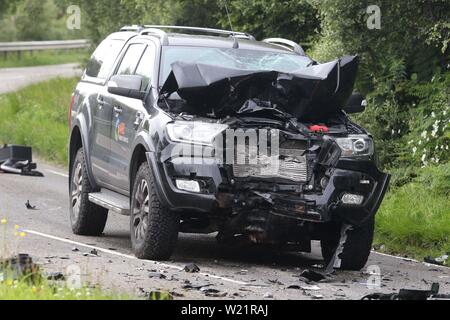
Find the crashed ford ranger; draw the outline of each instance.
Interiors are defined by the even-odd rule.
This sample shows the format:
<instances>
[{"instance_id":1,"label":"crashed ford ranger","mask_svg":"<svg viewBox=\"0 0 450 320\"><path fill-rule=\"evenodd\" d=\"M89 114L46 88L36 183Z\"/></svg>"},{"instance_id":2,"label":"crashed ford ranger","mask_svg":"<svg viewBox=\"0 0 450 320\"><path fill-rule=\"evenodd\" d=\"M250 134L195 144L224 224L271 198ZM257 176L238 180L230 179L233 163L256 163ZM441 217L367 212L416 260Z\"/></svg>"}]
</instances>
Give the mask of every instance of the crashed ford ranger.
<instances>
[{"instance_id":1,"label":"crashed ford ranger","mask_svg":"<svg viewBox=\"0 0 450 320\"><path fill-rule=\"evenodd\" d=\"M179 233L216 233L219 242L231 245L244 244L265 245L310 252L312 240L320 240L325 261L337 268L356 270L362 269L368 260L373 240L375 216L387 190L390 177L378 170L373 139L367 131L351 121L348 114L365 111L365 98L353 92L358 66L358 57L348 56L329 63L320 64L307 57L300 46L288 40L277 38L257 41L249 34L221 30L183 27L135 26L110 35L95 51L73 95L70 111L70 218L73 231L81 235L102 235L109 211L130 216L131 242L137 258L160 260L168 259L173 254Z\"/></svg>"}]
</instances>

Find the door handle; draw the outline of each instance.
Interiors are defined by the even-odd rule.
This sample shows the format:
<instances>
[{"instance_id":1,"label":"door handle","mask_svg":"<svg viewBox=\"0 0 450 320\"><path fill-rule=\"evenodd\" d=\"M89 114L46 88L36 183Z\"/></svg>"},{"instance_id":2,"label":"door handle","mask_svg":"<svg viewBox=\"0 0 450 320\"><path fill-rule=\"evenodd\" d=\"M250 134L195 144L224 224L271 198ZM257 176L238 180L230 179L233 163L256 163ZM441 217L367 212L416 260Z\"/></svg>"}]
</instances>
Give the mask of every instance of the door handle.
<instances>
[{"instance_id":1,"label":"door handle","mask_svg":"<svg viewBox=\"0 0 450 320\"><path fill-rule=\"evenodd\" d=\"M119 115L119 113L120 115L123 111L122 107L118 106L115 106L114 108L114 112Z\"/></svg>"},{"instance_id":2,"label":"door handle","mask_svg":"<svg viewBox=\"0 0 450 320\"><path fill-rule=\"evenodd\" d=\"M136 114L136 119L134 123L135 130L136 129L137 129L140 125L144 119L144 117L145 117L143 112L139 111Z\"/></svg>"}]
</instances>

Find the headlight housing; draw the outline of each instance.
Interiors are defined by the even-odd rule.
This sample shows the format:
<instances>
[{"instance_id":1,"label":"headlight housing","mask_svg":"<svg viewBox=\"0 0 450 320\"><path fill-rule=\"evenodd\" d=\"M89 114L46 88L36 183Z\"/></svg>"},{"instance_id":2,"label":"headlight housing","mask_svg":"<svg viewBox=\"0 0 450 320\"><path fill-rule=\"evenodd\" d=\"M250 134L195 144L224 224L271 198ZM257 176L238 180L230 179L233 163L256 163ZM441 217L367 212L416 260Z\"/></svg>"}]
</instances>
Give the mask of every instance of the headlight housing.
<instances>
[{"instance_id":1,"label":"headlight housing","mask_svg":"<svg viewBox=\"0 0 450 320\"><path fill-rule=\"evenodd\" d=\"M357 157L372 156L374 153L374 146L373 139L366 135L350 135L346 138L337 138L336 141L342 151L342 157L345 158Z\"/></svg>"},{"instance_id":2,"label":"headlight housing","mask_svg":"<svg viewBox=\"0 0 450 320\"><path fill-rule=\"evenodd\" d=\"M214 140L219 134L228 129L228 125L212 123L200 122L176 121L167 125L167 132L170 139L174 142L188 143L192 144L208 146L214 146Z\"/></svg>"}]
</instances>

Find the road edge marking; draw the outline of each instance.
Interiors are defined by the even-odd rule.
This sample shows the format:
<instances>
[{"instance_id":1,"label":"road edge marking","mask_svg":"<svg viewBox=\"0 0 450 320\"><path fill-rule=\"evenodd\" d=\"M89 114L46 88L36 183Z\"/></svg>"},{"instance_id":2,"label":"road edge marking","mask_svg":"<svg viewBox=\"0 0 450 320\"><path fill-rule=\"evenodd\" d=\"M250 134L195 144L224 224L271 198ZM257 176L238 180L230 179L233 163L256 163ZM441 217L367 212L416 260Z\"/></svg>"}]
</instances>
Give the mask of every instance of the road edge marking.
<instances>
[{"instance_id":1,"label":"road edge marking","mask_svg":"<svg viewBox=\"0 0 450 320\"><path fill-rule=\"evenodd\" d=\"M60 172L49 169L44 169L46 172L56 175L66 178L70 178L69 177L67 174L61 173Z\"/></svg>"},{"instance_id":2,"label":"road edge marking","mask_svg":"<svg viewBox=\"0 0 450 320\"><path fill-rule=\"evenodd\" d=\"M26 233L37 236L69 244L96 250L105 253L133 260L156 265L160 267L164 267L169 269L173 269L179 271L183 271L184 268L175 265L163 263L157 261L147 260L140 260L134 256L103 248L67 239L62 238L32 230L22 230ZM223 281L243 286L250 286L249 283L224 277L202 272L197 274L209 279L214 279Z\"/></svg>"}]
</instances>

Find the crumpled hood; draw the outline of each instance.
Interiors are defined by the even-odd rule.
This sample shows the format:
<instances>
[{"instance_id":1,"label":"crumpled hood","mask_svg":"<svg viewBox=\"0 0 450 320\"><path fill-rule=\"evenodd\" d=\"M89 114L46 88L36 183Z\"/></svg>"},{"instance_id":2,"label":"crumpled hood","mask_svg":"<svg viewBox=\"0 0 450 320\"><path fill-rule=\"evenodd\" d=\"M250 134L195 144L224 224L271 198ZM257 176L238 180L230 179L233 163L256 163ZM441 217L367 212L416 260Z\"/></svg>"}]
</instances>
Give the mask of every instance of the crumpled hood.
<instances>
[{"instance_id":1,"label":"crumpled hood","mask_svg":"<svg viewBox=\"0 0 450 320\"><path fill-rule=\"evenodd\" d=\"M347 102L353 91L358 69L359 61L358 56L347 56L332 62L315 65L288 73L282 73L274 71L264 71L227 68L205 64L177 62L172 65L172 70L160 93L169 95L176 92L186 102L184 110L177 111L201 115L212 114L218 117L233 115L269 113L277 115L283 114L301 119L322 119L339 111Z\"/></svg>"}]
</instances>

